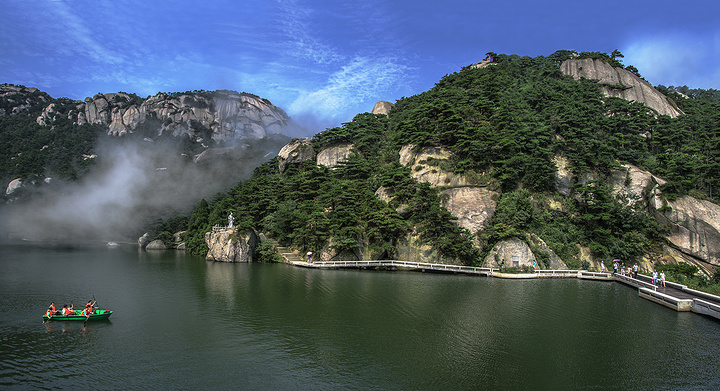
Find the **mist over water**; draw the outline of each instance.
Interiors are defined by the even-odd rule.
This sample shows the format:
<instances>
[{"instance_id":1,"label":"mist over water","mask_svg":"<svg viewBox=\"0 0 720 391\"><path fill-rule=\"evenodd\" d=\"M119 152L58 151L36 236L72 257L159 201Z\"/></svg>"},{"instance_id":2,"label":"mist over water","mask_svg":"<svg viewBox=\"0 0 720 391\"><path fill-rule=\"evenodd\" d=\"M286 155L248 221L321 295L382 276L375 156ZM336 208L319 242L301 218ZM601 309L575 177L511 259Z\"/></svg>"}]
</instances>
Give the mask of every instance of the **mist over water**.
<instances>
[{"instance_id":1,"label":"mist over water","mask_svg":"<svg viewBox=\"0 0 720 391\"><path fill-rule=\"evenodd\" d=\"M257 166L273 158L289 140L288 136L274 135L261 140L243 140L231 145L209 150L200 158L182 153L181 143L173 139L158 142L124 139L107 139L97 146L97 163L86 176L75 182L52 180L50 184L38 188L28 200L16 201L0 208L0 237L20 239L77 243L91 241L120 241L137 239L151 221L190 211L203 198L209 199L249 177Z\"/></svg>"}]
</instances>

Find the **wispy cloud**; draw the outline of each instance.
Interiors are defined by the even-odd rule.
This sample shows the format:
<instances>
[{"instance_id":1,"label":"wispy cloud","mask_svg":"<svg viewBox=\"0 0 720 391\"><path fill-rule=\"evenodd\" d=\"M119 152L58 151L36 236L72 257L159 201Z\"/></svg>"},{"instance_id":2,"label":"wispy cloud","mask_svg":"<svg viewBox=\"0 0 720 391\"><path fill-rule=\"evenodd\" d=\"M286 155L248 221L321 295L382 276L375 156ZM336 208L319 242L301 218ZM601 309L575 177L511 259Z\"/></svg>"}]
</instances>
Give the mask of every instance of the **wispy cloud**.
<instances>
[{"instance_id":1,"label":"wispy cloud","mask_svg":"<svg viewBox=\"0 0 720 391\"><path fill-rule=\"evenodd\" d=\"M382 57L356 57L351 62L332 74L325 85L316 90L308 91L302 95L289 106L289 113L311 113L321 119L338 119L347 114L348 109L357 109L368 104L368 100L396 87L398 83L407 81L407 73L410 68L398 62L396 58Z\"/></svg>"},{"instance_id":2,"label":"wispy cloud","mask_svg":"<svg viewBox=\"0 0 720 391\"><path fill-rule=\"evenodd\" d=\"M713 34L704 35L681 32L668 32L651 36L641 37L634 40L623 50L625 57L624 62L633 65L638 68L644 77L653 84L676 85L687 85L693 88L720 88L720 69L716 64L720 63L720 29ZM713 72L707 72L708 68L716 70Z\"/></svg>"}]
</instances>

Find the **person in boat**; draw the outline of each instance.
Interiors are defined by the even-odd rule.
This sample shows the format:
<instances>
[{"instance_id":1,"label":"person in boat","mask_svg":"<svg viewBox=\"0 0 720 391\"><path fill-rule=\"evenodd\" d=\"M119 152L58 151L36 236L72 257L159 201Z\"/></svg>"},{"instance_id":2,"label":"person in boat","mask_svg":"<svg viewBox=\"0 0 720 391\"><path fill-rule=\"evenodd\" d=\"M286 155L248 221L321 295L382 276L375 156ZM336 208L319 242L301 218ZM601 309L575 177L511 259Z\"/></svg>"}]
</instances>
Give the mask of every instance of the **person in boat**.
<instances>
[{"instance_id":1,"label":"person in boat","mask_svg":"<svg viewBox=\"0 0 720 391\"><path fill-rule=\"evenodd\" d=\"M74 314L75 312L72 307L73 307L72 303L70 307L69 307L65 304L63 307L62 311L62 315L66 315L65 316Z\"/></svg>"},{"instance_id":2,"label":"person in boat","mask_svg":"<svg viewBox=\"0 0 720 391\"><path fill-rule=\"evenodd\" d=\"M48 319L52 317L54 315L55 311L55 308L54 303L55 302L51 303L47 310L45 315Z\"/></svg>"},{"instance_id":3,"label":"person in boat","mask_svg":"<svg viewBox=\"0 0 720 391\"><path fill-rule=\"evenodd\" d=\"M94 303L93 304L92 300L89 300L82 313L82 315L88 316L92 314L94 310L94 306L96 302Z\"/></svg>"}]
</instances>

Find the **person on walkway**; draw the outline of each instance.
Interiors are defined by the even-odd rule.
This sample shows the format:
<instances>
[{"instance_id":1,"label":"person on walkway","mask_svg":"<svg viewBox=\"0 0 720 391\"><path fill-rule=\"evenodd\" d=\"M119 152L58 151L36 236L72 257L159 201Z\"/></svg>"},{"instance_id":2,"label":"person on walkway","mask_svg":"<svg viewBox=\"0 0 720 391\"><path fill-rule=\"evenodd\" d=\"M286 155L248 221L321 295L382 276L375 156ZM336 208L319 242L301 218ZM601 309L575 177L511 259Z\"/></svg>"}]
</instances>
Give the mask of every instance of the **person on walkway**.
<instances>
[{"instance_id":1,"label":"person on walkway","mask_svg":"<svg viewBox=\"0 0 720 391\"><path fill-rule=\"evenodd\" d=\"M660 280L663 287L666 287L665 279L665 275L664 271L661 271L660 276Z\"/></svg>"},{"instance_id":2,"label":"person on walkway","mask_svg":"<svg viewBox=\"0 0 720 391\"><path fill-rule=\"evenodd\" d=\"M618 272L618 264L615 260L615 262L613 262L613 275L617 274Z\"/></svg>"},{"instance_id":3,"label":"person on walkway","mask_svg":"<svg viewBox=\"0 0 720 391\"><path fill-rule=\"evenodd\" d=\"M655 285L657 284L658 277L658 273L657 271L653 271L652 276L652 284Z\"/></svg>"},{"instance_id":4,"label":"person on walkway","mask_svg":"<svg viewBox=\"0 0 720 391\"><path fill-rule=\"evenodd\" d=\"M601 261L601 272L603 273L605 272L605 268L604 261Z\"/></svg>"},{"instance_id":5,"label":"person on walkway","mask_svg":"<svg viewBox=\"0 0 720 391\"><path fill-rule=\"evenodd\" d=\"M637 279L638 267L636 262L633 267L633 278Z\"/></svg>"},{"instance_id":6,"label":"person on walkway","mask_svg":"<svg viewBox=\"0 0 720 391\"><path fill-rule=\"evenodd\" d=\"M313 253L312 252L308 252L306 255L307 262L312 262L312 257Z\"/></svg>"}]
</instances>

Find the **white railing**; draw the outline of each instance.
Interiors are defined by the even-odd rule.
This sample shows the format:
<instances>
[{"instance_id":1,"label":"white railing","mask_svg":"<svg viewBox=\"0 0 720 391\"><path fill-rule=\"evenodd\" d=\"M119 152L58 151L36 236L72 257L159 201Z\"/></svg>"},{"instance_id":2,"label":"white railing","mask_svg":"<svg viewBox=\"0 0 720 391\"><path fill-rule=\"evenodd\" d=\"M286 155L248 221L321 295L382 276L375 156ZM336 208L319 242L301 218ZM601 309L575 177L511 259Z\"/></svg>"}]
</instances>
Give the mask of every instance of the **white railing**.
<instances>
[{"instance_id":1,"label":"white railing","mask_svg":"<svg viewBox=\"0 0 720 391\"><path fill-rule=\"evenodd\" d=\"M369 261L321 261L309 263L315 267L337 268L344 267L354 268L377 267L400 267L418 269L453 272L490 275L493 270L492 268L476 267L456 265L427 263L393 260L373 260Z\"/></svg>"}]
</instances>

